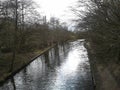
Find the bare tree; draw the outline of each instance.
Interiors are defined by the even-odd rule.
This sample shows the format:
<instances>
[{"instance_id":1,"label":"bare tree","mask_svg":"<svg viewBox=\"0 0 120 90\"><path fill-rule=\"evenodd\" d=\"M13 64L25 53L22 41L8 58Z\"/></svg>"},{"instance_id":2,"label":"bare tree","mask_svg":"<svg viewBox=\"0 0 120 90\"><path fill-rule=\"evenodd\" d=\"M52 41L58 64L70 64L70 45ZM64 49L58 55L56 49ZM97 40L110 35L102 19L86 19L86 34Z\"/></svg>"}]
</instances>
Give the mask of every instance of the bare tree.
<instances>
[{"instance_id":1,"label":"bare tree","mask_svg":"<svg viewBox=\"0 0 120 90\"><path fill-rule=\"evenodd\" d=\"M15 14L15 25L14 36L13 49L13 53L11 65L10 70L10 72L12 72L14 67L14 63L16 55L16 51L17 47L16 45L17 41L17 37L18 25L18 0L13 1L15 2L15 8L14 6Z\"/></svg>"}]
</instances>

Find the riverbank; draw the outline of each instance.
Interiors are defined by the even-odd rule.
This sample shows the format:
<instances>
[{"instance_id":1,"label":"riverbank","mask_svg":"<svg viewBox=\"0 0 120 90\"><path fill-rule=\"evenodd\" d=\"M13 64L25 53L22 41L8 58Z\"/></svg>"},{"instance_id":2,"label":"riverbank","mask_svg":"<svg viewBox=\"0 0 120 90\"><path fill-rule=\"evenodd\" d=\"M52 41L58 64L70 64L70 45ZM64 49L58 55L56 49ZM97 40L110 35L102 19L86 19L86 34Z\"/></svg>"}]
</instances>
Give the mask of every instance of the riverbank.
<instances>
[{"instance_id":1,"label":"riverbank","mask_svg":"<svg viewBox=\"0 0 120 90\"><path fill-rule=\"evenodd\" d=\"M0 68L0 76L1 74L0 79L0 85L1 85L8 79L13 76L21 70L28 65L38 57L50 49L56 45L55 43L54 45L46 47L46 48L39 50L35 50L37 51L22 54L17 54L16 57L14 64L15 69L14 67L13 72L9 73L9 69L11 61L11 56L12 54L11 53L7 54L6 54L2 57L6 57L1 59L0 60L0 65L1 63Z\"/></svg>"},{"instance_id":2,"label":"riverbank","mask_svg":"<svg viewBox=\"0 0 120 90\"><path fill-rule=\"evenodd\" d=\"M91 46L93 45L89 42L87 42L85 43L85 47L86 47L88 51L88 55L90 60L91 68L93 76L95 88L95 90L120 90L120 88L118 84L118 82L111 72L111 70L114 71L112 70L117 71L113 69L116 69L114 68L113 67L114 63L113 63L109 65L104 64L99 62L100 60L100 58L98 58L94 50L94 46ZM120 67L116 65L117 69L118 68Z\"/></svg>"}]
</instances>

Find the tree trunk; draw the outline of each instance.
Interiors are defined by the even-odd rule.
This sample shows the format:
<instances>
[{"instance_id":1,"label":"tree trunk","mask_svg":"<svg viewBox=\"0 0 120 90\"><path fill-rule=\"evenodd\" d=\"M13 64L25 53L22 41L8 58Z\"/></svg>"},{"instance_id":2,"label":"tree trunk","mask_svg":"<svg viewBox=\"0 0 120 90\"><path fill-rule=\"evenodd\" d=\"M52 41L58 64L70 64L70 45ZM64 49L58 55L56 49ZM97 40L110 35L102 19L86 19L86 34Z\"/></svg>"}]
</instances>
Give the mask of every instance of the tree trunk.
<instances>
[{"instance_id":1,"label":"tree trunk","mask_svg":"<svg viewBox=\"0 0 120 90\"><path fill-rule=\"evenodd\" d=\"M14 67L14 63L16 55L16 51L17 45L16 46L17 42L17 37L18 23L18 10L17 12L18 8L18 0L15 0L15 26L14 37L13 48L12 52L13 51L12 59L10 68L9 72L12 72Z\"/></svg>"}]
</instances>

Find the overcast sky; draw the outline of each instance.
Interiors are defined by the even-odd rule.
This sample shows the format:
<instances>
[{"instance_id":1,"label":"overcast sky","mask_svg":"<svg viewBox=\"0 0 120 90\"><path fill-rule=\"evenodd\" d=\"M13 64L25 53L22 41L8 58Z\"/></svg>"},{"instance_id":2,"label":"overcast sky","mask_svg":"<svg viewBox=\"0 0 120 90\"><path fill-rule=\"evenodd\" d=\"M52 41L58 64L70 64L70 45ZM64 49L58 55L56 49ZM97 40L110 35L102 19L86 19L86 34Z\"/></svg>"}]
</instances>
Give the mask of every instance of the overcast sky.
<instances>
[{"instance_id":1,"label":"overcast sky","mask_svg":"<svg viewBox=\"0 0 120 90\"><path fill-rule=\"evenodd\" d=\"M72 6L74 6L78 0L34 0L38 5L40 7L40 11L41 11L43 15L46 15L48 19L53 16L59 18L60 20L69 22L72 18L73 19L74 16L72 12L71 12L69 7Z\"/></svg>"}]
</instances>

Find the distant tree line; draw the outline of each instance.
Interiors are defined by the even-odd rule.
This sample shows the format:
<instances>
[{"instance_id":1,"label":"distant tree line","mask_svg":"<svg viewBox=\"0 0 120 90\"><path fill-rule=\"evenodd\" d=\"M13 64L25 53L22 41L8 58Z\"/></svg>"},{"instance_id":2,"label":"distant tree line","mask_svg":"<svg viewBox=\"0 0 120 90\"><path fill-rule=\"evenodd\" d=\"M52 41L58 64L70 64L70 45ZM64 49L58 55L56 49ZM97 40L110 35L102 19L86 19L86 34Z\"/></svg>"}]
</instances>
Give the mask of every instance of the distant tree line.
<instances>
[{"instance_id":1,"label":"distant tree line","mask_svg":"<svg viewBox=\"0 0 120 90\"><path fill-rule=\"evenodd\" d=\"M61 24L59 20L59 19L52 17L49 22L47 21L46 16L41 16L37 10L36 9L36 4L31 0L0 0L0 54L11 53L13 53L13 57L11 65L11 71L13 67L12 63L13 65L15 58L15 57L17 53L22 53L34 51L34 50L44 48L55 43L62 42L69 40L73 34L73 33L69 31L67 26L65 24Z\"/></svg>"}]
</instances>

